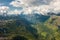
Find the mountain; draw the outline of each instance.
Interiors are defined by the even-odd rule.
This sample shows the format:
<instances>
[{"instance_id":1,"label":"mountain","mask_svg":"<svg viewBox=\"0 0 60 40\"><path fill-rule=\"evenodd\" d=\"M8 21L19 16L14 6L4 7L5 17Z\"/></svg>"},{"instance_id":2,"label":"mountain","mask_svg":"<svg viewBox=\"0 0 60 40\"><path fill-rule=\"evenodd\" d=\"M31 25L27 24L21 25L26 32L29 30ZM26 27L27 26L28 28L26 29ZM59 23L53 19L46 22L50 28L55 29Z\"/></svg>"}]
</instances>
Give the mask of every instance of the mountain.
<instances>
[{"instance_id":1,"label":"mountain","mask_svg":"<svg viewBox=\"0 0 60 40\"><path fill-rule=\"evenodd\" d=\"M0 21L1 19L6 20L12 19L15 20L13 19L24 20L25 19L32 23L45 22L50 16L43 15L35 13L36 14L29 14L25 15L25 14L16 15L12 15L8 16L9 15L5 16L0 16Z\"/></svg>"},{"instance_id":2,"label":"mountain","mask_svg":"<svg viewBox=\"0 0 60 40\"><path fill-rule=\"evenodd\" d=\"M26 14L13 15L7 16L9 15L5 16L1 16L0 14L0 25L1 23L0 27L1 25L0 30L1 35L5 36L10 37L12 38L18 36L26 38L30 40L60 40L60 22L59 22L60 20L60 16L58 15L53 14L55 13L50 14L49 12L49 15L43 15L35 13L36 14L30 14L24 15ZM2 26L2 24L3 24L3 25ZM7 34L7 35L6 36L6 34ZM17 34L17 35L16 36L16 34ZM15 39L16 38L14 38L14 39Z\"/></svg>"},{"instance_id":3,"label":"mountain","mask_svg":"<svg viewBox=\"0 0 60 40\"><path fill-rule=\"evenodd\" d=\"M45 22L50 16L41 15L37 14L29 14L27 15L21 15L21 17L23 17L29 21L33 23L41 22Z\"/></svg>"}]
</instances>

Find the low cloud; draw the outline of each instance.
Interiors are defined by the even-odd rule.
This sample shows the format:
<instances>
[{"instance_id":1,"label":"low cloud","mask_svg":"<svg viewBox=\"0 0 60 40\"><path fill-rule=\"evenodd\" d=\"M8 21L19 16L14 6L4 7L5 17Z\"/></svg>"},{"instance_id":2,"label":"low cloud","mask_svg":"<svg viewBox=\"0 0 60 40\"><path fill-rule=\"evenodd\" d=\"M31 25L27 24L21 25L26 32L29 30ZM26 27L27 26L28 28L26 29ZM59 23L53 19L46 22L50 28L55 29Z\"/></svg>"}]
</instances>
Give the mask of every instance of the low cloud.
<instances>
[{"instance_id":1,"label":"low cloud","mask_svg":"<svg viewBox=\"0 0 60 40\"><path fill-rule=\"evenodd\" d=\"M5 6L0 6L0 14L6 13L8 11L9 7Z\"/></svg>"},{"instance_id":2,"label":"low cloud","mask_svg":"<svg viewBox=\"0 0 60 40\"><path fill-rule=\"evenodd\" d=\"M16 14L16 15L21 13L21 11L16 9L12 11L13 10L11 10L7 13L11 15L12 14Z\"/></svg>"}]
</instances>

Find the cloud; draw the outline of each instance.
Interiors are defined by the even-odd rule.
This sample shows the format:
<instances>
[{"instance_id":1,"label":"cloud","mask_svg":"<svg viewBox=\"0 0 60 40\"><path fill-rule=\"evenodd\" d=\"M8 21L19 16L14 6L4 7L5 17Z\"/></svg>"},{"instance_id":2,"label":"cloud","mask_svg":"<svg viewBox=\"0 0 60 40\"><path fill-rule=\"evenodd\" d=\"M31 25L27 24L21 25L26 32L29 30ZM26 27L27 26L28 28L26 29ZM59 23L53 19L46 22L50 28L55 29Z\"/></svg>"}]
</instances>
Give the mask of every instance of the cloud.
<instances>
[{"instance_id":1,"label":"cloud","mask_svg":"<svg viewBox=\"0 0 60 40\"><path fill-rule=\"evenodd\" d=\"M26 7L35 6L46 5L51 4L49 3L53 0L17 0L13 1L9 4L17 7L26 6Z\"/></svg>"},{"instance_id":2,"label":"cloud","mask_svg":"<svg viewBox=\"0 0 60 40\"><path fill-rule=\"evenodd\" d=\"M17 14L15 15L20 14L21 14L22 11L16 9L12 11L13 10L11 10L7 13L11 15L12 14Z\"/></svg>"},{"instance_id":3,"label":"cloud","mask_svg":"<svg viewBox=\"0 0 60 40\"><path fill-rule=\"evenodd\" d=\"M59 12L60 10L60 0L54 0L54 1L50 3L50 4L51 10L52 8L55 12Z\"/></svg>"},{"instance_id":4,"label":"cloud","mask_svg":"<svg viewBox=\"0 0 60 40\"><path fill-rule=\"evenodd\" d=\"M20 0L15 0L11 2L10 5L12 5L14 7L21 7L27 5L25 4L24 3L24 2Z\"/></svg>"},{"instance_id":5,"label":"cloud","mask_svg":"<svg viewBox=\"0 0 60 40\"><path fill-rule=\"evenodd\" d=\"M0 14L6 13L8 11L9 7L7 6L0 6Z\"/></svg>"},{"instance_id":6,"label":"cloud","mask_svg":"<svg viewBox=\"0 0 60 40\"><path fill-rule=\"evenodd\" d=\"M30 13L31 14L34 11L34 12L38 12L44 15L46 15L48 12L55 12L57 13L60 12L60 0L15 0L11 2L10 5L14 6L14 7L23 7L23 11L27 14L29 14ZM35 11L34 10L35 10Z\"/></svg>"}]
</instances>

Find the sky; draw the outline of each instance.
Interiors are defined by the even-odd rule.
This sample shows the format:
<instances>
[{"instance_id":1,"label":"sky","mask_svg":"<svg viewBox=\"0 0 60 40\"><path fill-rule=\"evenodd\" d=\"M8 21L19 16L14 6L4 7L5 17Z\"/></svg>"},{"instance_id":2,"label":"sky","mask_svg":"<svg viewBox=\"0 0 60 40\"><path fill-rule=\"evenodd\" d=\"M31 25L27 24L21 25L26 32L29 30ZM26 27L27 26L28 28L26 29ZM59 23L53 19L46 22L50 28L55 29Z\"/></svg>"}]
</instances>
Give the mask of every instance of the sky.
<instances>
[{"instance_id":1,"label":"sky","mask_svg":"<svg viewBox=\"0 0 60 40\"><path fill-rule=\"evenodd\" d=\"M0 14L6 13L11 14L21 14L23 11L23 14L27 14L38 13L38 14L47 15L48 11L49 12L59 13L60 11L60 0L0 0Z\"/></svg>"}]
</instances>

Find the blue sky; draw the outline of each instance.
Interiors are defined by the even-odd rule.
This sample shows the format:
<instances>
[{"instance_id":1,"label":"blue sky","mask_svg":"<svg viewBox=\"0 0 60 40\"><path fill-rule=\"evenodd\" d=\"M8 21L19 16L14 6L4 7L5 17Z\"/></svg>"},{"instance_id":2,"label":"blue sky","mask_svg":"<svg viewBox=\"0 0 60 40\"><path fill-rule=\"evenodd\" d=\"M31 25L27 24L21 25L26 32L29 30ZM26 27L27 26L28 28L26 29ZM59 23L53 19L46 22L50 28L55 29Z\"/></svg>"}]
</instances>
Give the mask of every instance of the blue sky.
<instances>
[{"instance_id":1,"label":"blue sky","mask_svg":"<svg viewBox=\"0 0 60 40\"><path fill-rule=\"evenodd\" d=\"M13 9L15 8L8 4L14 0L0 0L0 4L2 4L0 6L6 6L10 7L10 9L14 8Z\"/></svg>"},{"instance_id":2,"label":"blue sky","mask_svg":"<svg viewBox=\"0 0 60 40\"><path fill-rule=\"evenodd\" d=\"M0 14L4 13L4 12L8 11L8 15L9 13L14 14L18 14L22 12L24 12L24 14L31 14L32 12L36 13L35 12L40 14L40 13L44 15L46 15L46 13L51 12L55 12L56 13L60 12L60 5L59 7L60 3L60 0L0 0ZM5 9L6 9L6 10L5 11Z\"/></svg>"},{"instance_id":3,"label":"blue sky","mask_svg":"<svg viewBox=\"0 0 60 40\"><path fill-rule=\"evenodd\" d=\"M9 3L14 0L0 0L0 3L4 3L2 4L9 6Z\"/></svg>"}]
</instances>

